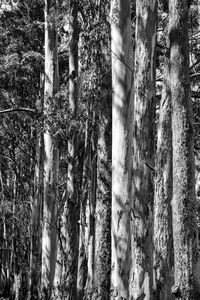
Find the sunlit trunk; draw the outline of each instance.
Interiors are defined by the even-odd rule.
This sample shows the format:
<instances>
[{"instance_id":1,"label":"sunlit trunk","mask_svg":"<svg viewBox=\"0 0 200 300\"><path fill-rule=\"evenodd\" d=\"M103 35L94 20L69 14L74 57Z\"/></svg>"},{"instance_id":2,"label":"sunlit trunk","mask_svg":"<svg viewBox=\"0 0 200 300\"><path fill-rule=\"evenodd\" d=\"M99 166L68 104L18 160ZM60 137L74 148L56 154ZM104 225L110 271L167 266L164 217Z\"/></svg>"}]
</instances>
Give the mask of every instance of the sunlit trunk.
<instances>
[{"instance_id":1,"label":"sunlit trunk","mask_svg":"<svg viewBox=\"0 0 200 300\"><path fill-rule=\"evenodd\" d=\"M129 275L131 263L131 253L130 248L131 244L130 235L130 224L132 200L131 195L132 143L132 107L133 63L131 39L130 5L128 0L113 0L111 3L111 40L112 62L112 87L113 91L112 114L112 241L111 290L111 299L129 299Z\"/></svg>"},{"instance_id":2,"label":"sunlit trunk","mask_svg":"<svg viewBox=\"0 0 200 300\"><path fill-rule=\"evenodd\" d=\"M56 264L57 232L56 234L57 218L56 213L57 181L58 163L57 165L58 150L50 128L48 124L46 124L46 129L44 133L44 188L43 211L43 220L42 243L42 289L44 300L51 296L52 289L54 284L54 280ZM46 0L45 3L45 74L44 97L44 115L47 116L48 110L51 106L52 97L54 96L58 89L58 64L57 41L57 32L53 13L55 13L55 3L51 0Z\"/></svg>"}]
</instances>

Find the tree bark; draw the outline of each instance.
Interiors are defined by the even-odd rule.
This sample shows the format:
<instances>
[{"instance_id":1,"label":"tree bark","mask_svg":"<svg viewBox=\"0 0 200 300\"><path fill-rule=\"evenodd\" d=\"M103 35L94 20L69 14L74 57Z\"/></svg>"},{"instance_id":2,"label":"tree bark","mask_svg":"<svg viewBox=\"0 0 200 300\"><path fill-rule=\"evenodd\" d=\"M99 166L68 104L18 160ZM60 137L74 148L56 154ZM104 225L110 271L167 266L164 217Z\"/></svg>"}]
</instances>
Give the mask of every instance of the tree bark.
<instances>
[{"instance_id":1,"label":"tree bark","mask_svg":"<svg viewBox=\"0 0 200 300\"><path fill-rule=\"evenodd\" d=\"M44 174L43 163L44 145L43 134L38 126L35 133L36 137L36 145L34 167L35 170L34 175L34 183L32 196L31 203L32 208L31 223L31 240L30 242L31 246L30 252L31 250L30 257L30 269L31 273L30 278L30 292L31 299L40 298L41 271L41 267L42 261L41 262L42 246L42 222L43 190L43 178ZM44 104L44 74L41 73L40 78L40 99L36 105L37 110L42 112Z\"/></svg>"},{"instance_id":2,"label":"tree bark","mask_svg":"<svg viewBox=\"0 0 200 300\"><path fill-rule=\"evenodd\" d=\"M90 147L90 155L89 162L91 170L90 175L90 184L88 201L87 206L87 218L86 216L87 222L88 230L86 235L88 240L87 243L87 255L88 253L87 260L87 280L85 297L87 297L87 299L92 299L94 290L94 275L95 253L95 217L96 201L97 179L97 136L95 131L93 128L94 132L92 132ZM93 122L92 127L94 128L96 124L96 111L92 112L93 116L93 118L92 116Z\"/></svg>"},{"instance_id":3,"label":"tree bark","mask_svg":"<svg viewBox=\"0 0 200 300\"><path fill-rule=\"evenodd\" d=\"M78 198L78 183L77 178L78 170L77 147L78 139L76 129L71 135L68 141L68 169L67 192L67 199L65 203L63 215L63 227L62 234L65 240L64 244L65 260L64 272L65 292L65 299L76 299L77 295L77 282L78 260L78 241L79 243L78 230L79 207ZM69 3L69 107L72 114L72 118L76 118L77 108L77 87L78 65L78 32L77 9L77 1L70 0Z\"/></svg>"},{"instance_id":4,"label":"tree bark","mask_svg":"<svg viewBox=\"0 0 200 300\"><path fill-rule=\"evenodd\" d=\"M132 216L133 220L131 229L132 235L132 264L130 276L130 295L135 299L151 299L152 295L153 275L152 243L153 217L153 163L154 159L153 155L154 143L153 137L154 135L154 126L153 121L155 113L154 111L155 105L155 57L156 35L156 11L157 5L156 1L152 0L145 1L136 0L136 32L135 41L136 45L135 50L135 70L134 89L135 93L134 98L134 118L133 149L133 199Z\"/></svg>"},{"instance_id":5,"label":"tree bark","mask_svg":"<svg viewBox=\"0 0 200 300\"><path fill-rule=\"evenodd\" d=\"M165 67L166 69L164 74L162 96L160 106L159 116L157 130L157 147L156 152L155 175L155 184L154 207L154 263L154 295L157 300L172 300L171 289L174 283L173 274L173 248L172 225L172 212L171 208L172 192L172 139L171 116L171 99L169 69L169 59L165 58Z\"/></svg>"},{"instance_id":6,"label":"tree bark","mask_svg":"<svg viewBox=\"0 0 200 300\"><path fill-rule=\"evenodd\" d=\"M188 26L188 1L170 0L169 5L169 30L170 52L170 78L172 102L172 134L173 156L173 193L172 206L173 228L174 250L174 273L175 284L172 291L176 298L187 299L199 299L200 295L197 287L199 283L198 277L199 269L197 235L196 203L195 192L194 157L193 130L192 118L191 99L189 65L189 49Z\"/></svg>"},{"instance_id":7,"label":"tree bark","mask_svg":"<svg viewBox=\"0 0 200 300\"><path fill-rule=\"evenodd\" d=\"M44 189L43 212L43 221L42 244L42 290L44 299L49 299L51 296L54 283L54 279L56 264L56 251L57 239L56 228L57 224L56 215L57 180L57 161L58 151L50 129L47 123L44 135ZM58 90L58 63L57 40L57 34L54 16L55 10L55 4L53 0L46 0L45 3L45 74L44 97L44 115L46 116L51 105L52 98Z\"/></svg>"},{"instance_id":8,"label":"tree bark","mask_svg":"<svg viewBox=\"0 0 200 300\"><path fill-rule=\"evenodd\" d=\"M129 299L129 276L131 259L130 254L130 229L131 195L131 157L132 135L132 93L133 77L131 41L130 5L128 0L113 0L111 3L111 40L112 62L112 83L113 93L112 116L112 223L111 227L112 235L112 261L111 288L112 290L111 299Z\"/></svg>"},{"instance_id":9,"label":"tree bark","mask_svg":"<svg viewBox=\"0 0 200 300\"><path fill-rule=\"evenodd\" d=\"M102 91L102 97L100 105L99 118L99 132L97 150L97 186L95 222L95 265L94 269L95 277L95 286L97 290L98 299L106 300L110 299L110 280L111 258L111 147L110 143L111 137L111 96L109 95L109 91L104 91L104 94Z\"/></svg>"},{"instance_id":10,"label":"tree bark","mask_svg":"<svg viewBox=\"0 0 200 300\"><path fill-rule=\"evenodd\" d=\"M77 284L77 296L78 300L82 300L84 295L84 289L86 285L87 277L87 259L86 254L87 256L86 235L86 207L88 198L89 180L89 170L88 166L89 158L89 151L90 139L89 118L90 112L89 114L89 109L88 107L88 112L85 131L85 136L84 157L83 166L82 183L81 194L80 209L79 232L79 252L78 261Z\"/></svg>"}]
</instances>

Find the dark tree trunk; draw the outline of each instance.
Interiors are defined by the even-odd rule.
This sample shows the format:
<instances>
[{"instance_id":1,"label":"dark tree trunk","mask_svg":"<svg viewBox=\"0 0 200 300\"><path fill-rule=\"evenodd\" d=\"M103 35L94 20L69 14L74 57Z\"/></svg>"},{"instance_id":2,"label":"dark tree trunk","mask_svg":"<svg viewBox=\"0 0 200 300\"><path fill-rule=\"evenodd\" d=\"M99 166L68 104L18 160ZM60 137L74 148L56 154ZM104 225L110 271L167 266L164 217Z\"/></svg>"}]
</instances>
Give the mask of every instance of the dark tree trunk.
<instances>
[{"instance_id":1,"label":"dark tree trunk","mask_svg":"<svg viewBox=\"0 0 200 300\"><path fill-rule=\"evenodd\" d=\"M192 119L190 82L189 59L188 17L188 1L184 0L169 0L169 30L170 52L170 78L172 102L172 135L173 157L173 192L172 207L173 229L174 251L174 274L175 284L172 291L176 298L180 298L184 300L200 299L200 295L196 285L199 281L199 269L197 239L197 229L195 187L194 162L193 128Z\"/></svg>"}]
</instances>

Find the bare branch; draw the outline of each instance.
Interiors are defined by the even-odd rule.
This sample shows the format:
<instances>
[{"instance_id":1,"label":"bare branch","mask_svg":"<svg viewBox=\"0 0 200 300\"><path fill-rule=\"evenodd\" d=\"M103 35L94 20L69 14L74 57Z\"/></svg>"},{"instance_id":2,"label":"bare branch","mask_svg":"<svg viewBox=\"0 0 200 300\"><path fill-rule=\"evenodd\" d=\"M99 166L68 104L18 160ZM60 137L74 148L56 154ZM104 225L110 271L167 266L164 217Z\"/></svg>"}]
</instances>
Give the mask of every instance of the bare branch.
<instances>
[{"instance_id":1,"label":"bare branch","mask_svg":"<svg viewBox=\"0 0 200 300\"><path fill-rule=\"evenodd\" d=\"M23 112L34 113L35 111L35 109L20 107L16 108L12 108L0 111L0 114L2 114L16 112L22 111Z\"/></svg>"}]
</instances>

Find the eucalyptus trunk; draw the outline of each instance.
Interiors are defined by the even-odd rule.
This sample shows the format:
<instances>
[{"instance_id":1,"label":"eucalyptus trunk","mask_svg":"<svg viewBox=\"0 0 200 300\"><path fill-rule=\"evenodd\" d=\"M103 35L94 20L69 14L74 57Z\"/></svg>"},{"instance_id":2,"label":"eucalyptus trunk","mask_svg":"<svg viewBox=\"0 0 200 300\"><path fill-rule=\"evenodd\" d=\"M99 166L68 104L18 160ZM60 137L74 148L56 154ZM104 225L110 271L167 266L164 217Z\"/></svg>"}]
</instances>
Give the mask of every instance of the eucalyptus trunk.
<instances>
[{"instance_id":1,"label":"eucalyptus trunk","mask_svg":"<svg viewBox=\"0 0 200 300\"><path fill-rule=\"evenodd\" d=\"M43 177L44 173L43 164L44 142L43 138L43 134L38 126L35 133L36 135L36 146L34 168L35 169L34 176L34 183L32 197L31 202L32 210L30 230L31 234L30 249L31 253L30 254L30 299L40 298L41 271L42 245L42 217L43 195ZM44 77L41 72L40 81L40 100L36 106L38 110L42 113L44 103Z\"/></svg>"},{"instance_id":2,"label":"eucalyptus trunk","mask_svg":"<svg viewBox=\"0 0 200 300\"><path fill-rule=\"evenodd\" d=\"M172 193L172 139L171 116L171 99L169 69L169 59L165 58L165 71L163 77L163 81L162 96L160 106L158 123L157 128L157 146L156 153L155 176L154 214L154 288L154 294L157 300L168 300L172 299L171 292L171 288L174 282L173 275L173 248L172 225L172 211L171 207Z\"/></svg>"},{"instance_id":3,"label":"eucalyptus trunk","mask_svg":"<svg viewBox=\"0 0 200 300\"><path fill-rule=\"evenodd\" d=\"M84 156L83 166L82 183L80 203L80 209L79 232L79 252L78 261L77 284L77 296L78 300L82 300L84 295L84 290L86 285L87 277L87 258L86 231L87 227L86 220L86 209L88 197L89 180L88 175L89 177L89 167L88 169L89 157L90 140L89 117L89 107L88 110L88 114L86 124L85 133Z\"/></svg>"},{"instance_id":4,"label":"eucalyptus trunk","mask_svg":"<svg viewBox=\"0 0 200 300\"><path fill-rule=\"evenodd\" d=\"M88 228L86 236L87 236L87 280L85 298L86 296L88 300L93 298L92 297L94 289L94 279L95 249L95 218L96 200L97 178L97 155L96 157L97 149L97 143L96 134L94 134L92 138L91 136L90 150L90 154L89 163L91 168L90 177L90 181L89 194L87 206L86 220ZM95 126L96 120L95 121L96 112L94 112L93 115L93 120L94 124L91 126Z\"/></svg>"},{"instance_id":5,"label":"eucalyptus trunk","mask_svg":"<svg viewBox=\"0 0 200 300\"><path fill-rule=\"evenodd\" d=\"M95 280L95 286L97 291L98 299L101 300L106 300L110 299L110 291L111 247L111 147L110 143L111 137L111 97L108 90L102 92L102 97L100 105L99 118L99 129L97 151L97 189L96 193L95 234L95 262L94 266Z\"/></svg>"},{"instance_id":6,"label":"eucalyptus trunk","mask_svg":"<svg viewBox=\"0 0 200 300\"><path fill-rule=\"evenodd\" d=\"M175 284L172 289L172 293L178 298L185 300L200 299L199 289L199 269L200 264L198 258L198 248L197 221L196 208L195 185L194 150L192 115L190 83L189 54L188 19L188 1L174 0L169 0L169 30L170 52L170 82L172 101L172 135L173 157L173 190L172 207L173 229L174 251L174 276Z\"/></svg>"},{"instance_id":7,"label":"eucalyptus trunk","mask_svg":"<svg viewBox=\"0 0 200 300\"><path fill-rule=\"evenodd\" d=\"M78 261L78 245L79 241L78 230L79 207L78 192L78 160L77 149L78 137L77 130L75 129L70 134L68 141L68 169L67 192L67 197L64 208L62 219L63 223L62 234L64 238L64 251L65 255L64 262L64 274L63 276L65 288L65 299L76 299L77 295L77 283ZM76 119L77 115L77 95L78 59L78 22L77 17L78 1L69 0L69 5L69 107L72 114L72 118Z\"/></svg>"},{"instance_id":8,"label":"eucalyptus trunk","mask_svg":"<svg viewBox=\"0 0 200 300\"><path fill-rule=\"evenodd\" d=\"M111 238L112 242L111 275L111 299L129 299L129 277L131 261L131 256L130 223L132 198L131 197L132 142L132 94L133 78L131 34L130 7L129 0L113 0L111 3L111 40L112 62L112 87L113 91L112 110L112 213Z\"/></svg>"},{"instance_id":9,"label":"eucalyptus trunk","mask_svg":"<svg viewBox=\"0 0 200 300\"><path fill-rule=\"evenodd\" d=\"M56 212L57 190L57 184L58 162L57 164L58 151L55 140L53 138L50 126L47 122L44 134L44 187L43 210L43 219L42 242L42 279L41 277L42 290L44 299L48 299L51 297L53 288L55 288L54 283L54 279L56 266L57 238L57 219ZM54 0L46 0L45 3L45 73L44 96L44 114L47 118L48 111L51 107L52 98L58 90L58 62L57 39L57 33L54 15L56 7Z\"/></svg>"},{"instance_id":10,"label":"eucalyptus trunk","mask_svg":"<svg viewBox=\"0 0 200 300\"><path fill-rule=\"evenodd\" d=\"M143 1L145 0L136 0L136 23L135 46L135 60L134 99L134 114L133 153L133 197L132 218L133 218L131 230L132 234L132 263L129 288L130 288L130 295L135 299L151 299L152 295L153 275L153 247L152 243L153 235L153 179L154 155L153 151L154 147L154 139L153 141L154 131L155 85L155 64L156 32L156 11L157 3L153 0Z\"/></svg>"}]
</instances>

